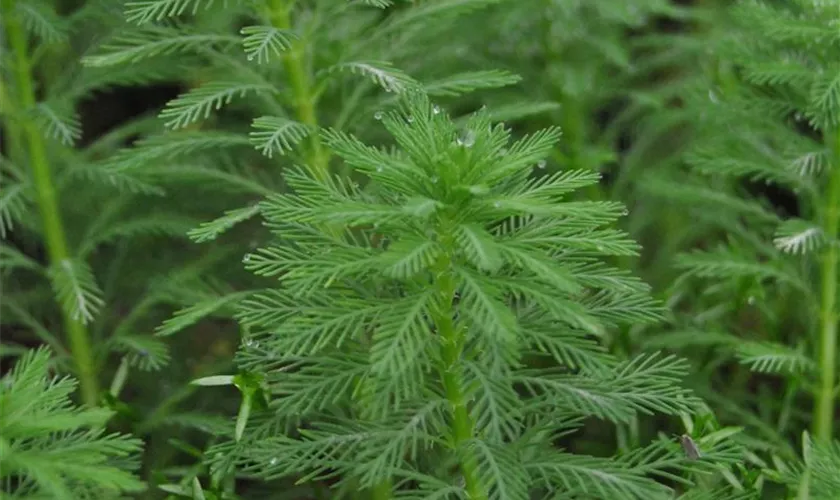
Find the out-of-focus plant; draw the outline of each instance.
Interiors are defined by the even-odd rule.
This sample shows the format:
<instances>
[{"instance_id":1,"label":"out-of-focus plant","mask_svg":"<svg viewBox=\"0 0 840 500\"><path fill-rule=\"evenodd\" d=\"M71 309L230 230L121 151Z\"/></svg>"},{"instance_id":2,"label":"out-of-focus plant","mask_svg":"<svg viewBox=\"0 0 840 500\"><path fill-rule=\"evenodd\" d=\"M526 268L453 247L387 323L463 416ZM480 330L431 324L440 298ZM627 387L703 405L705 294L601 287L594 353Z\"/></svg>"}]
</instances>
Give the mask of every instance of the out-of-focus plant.
<instances>
[{"instance_id":1,"label":"out-of-focus plant","mask_svg":"<svg viewBox=\"0 0 840 500\"><path fill-rule=\"evenodd\" d=\"M758 453L752 461L766 471L755 479L759 484L769 478L786 483L799 498L824 498L831 481L828 466L836 453L832 445L837 386L837 303L840 185L838 142L840 94L836 59L840 46L835 25L840 15L831 2L800 0L784 2L740 1L729 7L715 36L706 38L705 58L708 70L683 91L680 114L693 120L687 152L682 156L687 169L676 163L641 180L644 191L666 211L682 211L693 221L681 243L692 248L674 261L683 274L669 290L669 300L675 313L671 332L648 337L647 346L691 350L702 376L697 387L726 421L739 421L751 431L751 445ZM803 438L805 465L796 467L800 454L794 444L806 427L812 434Z\"/></svg>"}]
</instances>

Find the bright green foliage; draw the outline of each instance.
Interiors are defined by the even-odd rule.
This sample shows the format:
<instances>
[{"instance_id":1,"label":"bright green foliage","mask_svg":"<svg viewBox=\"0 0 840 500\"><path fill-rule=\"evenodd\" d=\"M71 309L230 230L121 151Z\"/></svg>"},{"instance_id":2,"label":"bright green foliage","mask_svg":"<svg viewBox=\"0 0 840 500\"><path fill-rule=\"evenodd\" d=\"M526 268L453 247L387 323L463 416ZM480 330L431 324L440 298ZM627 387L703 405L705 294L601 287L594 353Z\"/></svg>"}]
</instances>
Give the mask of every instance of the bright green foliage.
<instances>
[{"instance_id":1,"label":"bright green foliage","mask_svg":"<svg viewBox=\"0 0 840 500\"><path fill-rule=\"evenodd\" d=\"M3 334L51 345L58 368L77 356L73 338L90 338L90 357L83 377L104 384L115 367L109 393L86 391L87 402L104 401L118 412L111 424L149 438L143 469L153 497L165 493L193 499L583 498L744 499L777 494L768 484L819 496L830 489L836 453L824 440L806 441L803 465L793 445L809 418L799 394L820 394L828 415L835 380L815 343L836 308L821 302L834 241L825 181L836 153L836 11L816 11L817 2L773 2L796 14L748 1L730 10L704 0L707 10L681 7L667 0L316 0L0 0L6 33L2 54L3 148L0 211ZM96 137L76 109L103 89L179 84L183 91L153 112ZM640 271L670 285L674 250L701 247L677 260L685 274L665 295L676 314L666 335L658 321L666 313L629 266L638 264L637 233L645 239ZM752 179L798 189L802 208L796 219L777 214L743 187ZM689 136L691 170L653 155ZM680 37L648 36L662 25L684 21ZM182 342L166 372L143 380L141 370L160 370L170 359L168 344ZM686 360L647 349L685 346ZM241 333L237 371L226 363ZM700 389L717 416L682 384ZM633 202L629 221L615 194ZM62 310L68 332L52 335ZM635 237L612 228L625 220ZM4 343L3 354L27 351ZM664 80L652 93L636 92Z\"/></svg>"},{"instance_id":2,"label":"bright green foliage","mask_svg":"<svg viewBox=\"0 0 840 500\"><path fill-rule=\"evenodd\" d=\"M237 357L242 370L264 376L272 410L249 424L238 443L224 444L210 451L216 470L236 466L257 477L297 476L306 481L336 477L339 488L355 484L372 487L390 479L399 498L491 498L517 500L556 494L602 498L670 498L669 489L651 478L657 475L686 482L687 474L733 455L726 444L705 451L703 460L689 460L675 442L657 441L646 448L612 458L578 455L553 446L553 441L579 428L587 415L621 423L643 413L691 414L699 402L678 384L688 368L680 359L653 353L620 362L599 347L597 339L617 323L654 321L661 315L643 283L622 271L603 264L599 257L635 253L636 245L608 225L625 212L620 203L563 201L570 192L598 181L598 175L584 170L534 176L535 168L559 138L557 129L546 129L511 143L509 131L480 111L459 127L423 94L410 92L399 109L381 115L382 123L397 143L398 149L376 149L341 131L324 131L323 142L349 166L369 180L365 187L338 176L318 177L306 168L287 168L284 177L292 192L270 196L260 209L278 241L245 257L246 267L281 284L242 301L239 317L251 333Z\"/></svg>"},{"instance_id":3,"label":"bright green foliage","mask_svg":"<svg viewBox=\"0 0 840 500\"><path fill-rule=\"evenodd\" d=\"M444 73L458 59L435 40L451 37L461 16L494 4L500 0L453 0L405 6L382 17L383 2L352 2L333 0L309 4L281 1L253 2L164 1L128 2L125 13L130 23L84 58L86 66L105 69L140 63L156 68L177 66L198 76L199 82L166 105L158 118L171 131L143 140L105 163L105 169L117 182L137 185L159 161L178 166L165 172L167 178L205 185L216 185L242 194L244 199L218 209L219 219L198 224L188 234L196 241L208 243L258 214L254 201L283 189L276 166L293 162L306 163L322 173L330 169L330 159L317 134L322 127L364 132L375 122L373 111L393 100L395 95L419 86L436 95L458 96L475 90L511 85L520 79L505 71L467 71ZM213 314L224 313L211 305L225 299L215 296L199 303L188 303L179 315L193 320L168 324L164 331L171 335ZM241 253L241 241L230 238L228 249ZM239 122L243 114L249 118L250 130ZM412 76L397 67L399 63L411 68ZM245 19L245 27L234 26L234 19Z\"/></svg>"},{"instance_id":4,"label":"bright green foliage","mask_svg":"<svg viewBox=\"0 0 840 500\"><path fill-rule=\"evenodd\" d=\"M840 196L840 88L836 85L840 67L840 38L836 29L840 14L837 3L814 0L795 0L783 2L739 1L728 10L725 22L707 48L718 61L686 98L683 115L692 117L694 138L685 159L691 170L689 176L674 168L645 180L645 190L689 213L696 248L677 257L676 264L684 274L672 290L672 303L689 314L677 318L676 332L651 339L650 345L682 347L708 346L735 358L752 371L786 377L783 386L743 373L722 381L738 406L758 404L763 410L760 420L752 420L751 427L769 441L775 459L794 460L791 447L779 445L811 425L816 440L825 448L832 437L837 383L838 235ZM790 207L783 211L754 194L765 185L791 197ZM814 397L813 414L796 412L800 392ZM742 418L743 410L711 394L725 410ZM823 498L814 482L810 498ZM807 480L800 485L807 496Z\"/></svg>"},{"instance_id":5,"label":"bright green foliage","mask_svg":"<svg viewBox=\"0 0 840 500\"><path fill-rule=\"evenodd\" d=\"M101 398L99 372L110 353L125 356L132 366L143 370L158 369L169 360L167 346L147 333L165 312L184 303L183 283L196 280L201 264L189 262L186 254L162 259L172 239L184 241L187 231L209 216L198 207L185 207L183 202L162 197L177 189L163 162L138 168L111 160L114 152L132 138L146 134L157 125L146 116L135 118L96 138L92 132L83 137L77 109L91 96L122 86L148 84L175 75L173 69L137 64L107 69L82 67L77 60L94 46L93 40L121 27L121 15L108 0L88 2L62 17L48 1L5 0L1 5L4 26L2 88L2 128L4 148L0 161L0 247L3 295L0 305L3 327L27 332L17 339L48 344L62 364L75 368L86 403L97 404ZM178 276L153 289L147 288L150 279L170 271L175 262L182 264ZM52 327L64 316L64 330Z\"/></svg>"},{"instance_id":6,"label":"bright green foliage","mask_svg":"<svg viewBox=\"0 0 840 500\"><path fill-rule=\"evenodd\" d=\"M141 448L141 440L117 433L107 433L105 426L113 413L107 409L78 407L70 399L77 386L75 379L67 377L56 377L50 374L51 366L50 351L44 347L26 352L0 382L0 478L3 497L11 499L102 500L121 497L125 494L144 490L146 485L133 474L137 466L137 453Z\"/></svg>"},{"instance_id":7,"label":"bright green foliage","mask_svg":"<svg viewBox=\"0 0 840 500\"><path fill-rule=\"evenodd\" d=\"M125 11L129 22L137 24L105 42L99 50L85 59L90 66L103 67L149 59L194 68L204 76L199 84L168 104L161 114L170 129L180 129L207 119L212 113L224 107L233 107L253 113L251 144L266 156L293 154L296 159L302 151L318 169L327 169L326 160L315 138L307 140L322 125L351 129L372 123L372 110L392 98L374 90L378 87L397 94L421 83L396 66L404 61L415 75L432 77L422 85L435 94L458 95L479 88L503 86L519 80L508 73L464 73L442 78L439 73L454 58L434 41L453 29L453 24L463 15L500 1L496 0L445 1L406 7L381 19L379 9L371 8L369 2L325 1L309 6L278 0L263 2L188 2L166 0L128 3ZM185 12L197 15L191 25L174 24L168 19ZM246 26L233 31L232 19L246 18ZM228 149L237 145L220 143L214 147ZM375 2L371 6L384 7L387 3ZM175 145L172 152L186 153ZM177 141L177 134L164 136ZM430 47L441 54L429 54ZM323 107L322 102L334 103Z\"/></svg>"},{"instance_id":8,"label":"bright green foliage","mask_svg":"<svg viewBox=\"0 0 840 500\"><path fill-rule=\"evenodd\" d=\"M809 434L805 432L802 439L803 445L802 461L785 467L780 471L772 475L775 479L788 485L791 491L797 491L801 498L806 498L810 500L827 500L835 498L840 490L840 477L837 473L840 468L840 443L817 443L813 441Z\"/></svg>"},{"instance_id":9,"label":"bright green foliage","mask_svg":"<svg viewBox=\"0 0 840 500\"><path fill-rule=\"evenodd\" d=\"M104 409L82 414L92 423L114 425L150 439L143 471L154 473L177 460L177 450L162 438L172 425L179 425L179 437L217 422L211 412L193 413L202 401L194 397L181 411L175 403L191 395L180 384L194 377L210 357L196 351L188 338L189 355L171 359L169 345L152 333L176 309L204 304L165 326L169 328L227 312L233 288L248 288L234 279L247 274L239 271L239 258L226 248L193 249L186 233L217 214L226 206L243 203L246 194L271 192L266 185L236 174L233 168L219 168L219 153L213 153L214 162L201 162L215 136L181 137L182 152L147 138L163 125L152 115L128 116L108 108L110 93L129 86L134 91L187 76L178 65L162 64L130 54L127 64L105 68L81 65L82 54L90 54L101 39L125 28L120 2L101 0L51 2L47 0L3 0L0 4L0 21L3 25L0 53L0 108L2 153L0 160L0 325L4 365L33 344L50 346L56 371L74 374L80 385L76 396L64 381L60 395L91 406L100 405L115 411L113 421ZM69 488L104 464L93 453L110 446L100 431L81 431L67 437L66 448L56 448L58 464L43 464L44 481L55 486L66 472ZM51 443L62 441L35 426L14 431L15 446L32 446L32 460L43 461ZM137 140L137 156L120 151ZM220 285L228 268L239 273ZM88 492L72 490L69 498L83 498ZM172 45L158 45L160 54L175 50ZM20 485L22 495L29 496L30 483ZM246 137L240 145L248 153L252 148ZM194 43L208 44L219 40L201 39ZM18 395L24 402L37 394ZM50 409L63 411L63 401ZM57 498L48 492L37 498ZM79 460L70 457L78 449Z\"/></svg>"},{"instance_id":10,"label":"bright green foliage","mask_svg":"<svg viewBox=\"0 0 840 500\"><path fill-rule=\"evenodd\" d=\"M530 129L541 123L551 123L561 126L564 132L564 140L548 157L561 168L606 170L614 165L618 159L615 145L618 122L604 122L604 111L630 96L640 72L632 52L633 45L627 36L628 31L645 26L657 17L674 16L681 14L681 9L668 0L602 0L598 2L571 0L560 2L512 2L488 11L479 22L498 27L494 36L488 42L484 32L477 29L460 50L488 64L513 71L522 76L527 85L502 89L498 94L499 106L493 112L501 119L517 122ZM597 193L597 189L587 189L588 194ZM624 172L615 171L614 175L623 176ZM538 110L539 117L531 117Z\"/></svg>"}]
</instances>

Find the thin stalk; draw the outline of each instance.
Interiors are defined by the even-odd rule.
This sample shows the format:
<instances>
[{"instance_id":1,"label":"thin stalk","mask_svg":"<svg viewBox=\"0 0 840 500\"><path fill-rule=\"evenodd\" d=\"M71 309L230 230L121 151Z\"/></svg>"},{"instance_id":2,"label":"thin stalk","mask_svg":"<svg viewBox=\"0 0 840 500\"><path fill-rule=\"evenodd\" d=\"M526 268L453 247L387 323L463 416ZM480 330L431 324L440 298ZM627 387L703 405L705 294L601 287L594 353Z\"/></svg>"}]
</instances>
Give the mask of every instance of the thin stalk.
<instances>
[{"instance_id":1,"label":"thin stalk","mask_svg":"<svg viewBox=\"0 0 840 500\"><path fill-rule=\"evenodd\" d=\"M817 439L827 441L833 437L833 424L835 405L835 397L834 390L836 378L837 330L837 290L839 253L835 242L838 236L838 224L840 224L840 131L834 131L833 137L827 138L832 150L832 169L821 218L827 245L822 257L821 266L821 287L819 337L819 361L820 381L816 401L815 417L813 423L814 434Z\"/></svg>"},{"instance_id":2,"label":"thin stalk","mask_svg":"<svg viewBox=\"0 0 840 500\"><path fill-rule=\"evenodd\" d=\"M25 147L22 132L19 127L14 126L13 120L9 119L4 122L2 129L0 129L4 134L4 140L7 152L6 156L11 159L13 163L23 164L23 160L25 153ZM14 110L13 101L10 96L5 82L0 81L0 114L12 114ZM2 178L2 172L0 172L0 181Z\"/></svg>"},{"instance_id":3,"label":"thin stalk","mask_svg":"<svg viewBox=\"0 0 840 500\"><path fill-rule=\"evenodd\" d=\"M314 87L310 79L310 75L304 60L304 44L294 42L282 59L291 88L297 119L312 129L308 139L310 153L308 164L318 178L325 178L329 170L329 152L323 147L318 134L318 121L317 117ZM291 16L291 11L294 6L295 0L268 0L268 7L269 19L273 27L284 30L292 29Z\"/></svg>"},{"instance_id":4,"label":"thin stalk","mask_svg":"<svg viewBox=\"0 0 840 500\"><path fill-rule=\"evenodd\" d=\"M474 423L469 413L465 396L461 359L465 340L463 331L455 327L451 310L456 291L455 281L450 271L450 258L443 256L435 267L439 277L436 283L439 299L439 309L434 316L434 323L442 344L442 356L443 366L440 367L441 377L447 399L451 408L450 436L452 445L456 452L463 454L459 457L461 472L463 476L468 497L472 500L483 500L488 498L479 478L477 459L474 455L466 452L462 448L474 435Z\"/></svg>"},{"instance_id":5,"label":"thin stalk","mask_svg":"<svg viewBox=\"0 0 840 500\"><path fill-rule=\"evenodd\" d=\"M23 135L29 147L29 162L38 199L38 205L41 215L49 260L51 265L58 266L69 259L69 252L57 196L53 185L53 181L45 144L41 134L33 124L27 121L23 125ZM21 109L28 111L36 106L35 90L26 34L18 18L14 13L15 0L2 0L2 10L7 38L14 60L13 74L17 89L17 97ZM95 365L89 335L84 324L72 318L62 307L62 315L69 341L83 402L93 407L99 404L99 389Z\"/></svg>"},{"instance_id":6,"label":"thin stalk","mask_svg":"<svg viewBox=\"0 0 840 500\"><path fill-rule=\"evenodd\" d=\"M309 70L305 63L305 45L301 43L293 43L284 56L283 62L291 89L294 107L297 119L302 123L310 127L311 131L308 137L308 154L305 154L306 163L315 176L323 181L329 174L330 153L322 144L318 133L319 125L316 111L317 95L317 90L313 84ZM277 29L286 30L293 29L291 13L296 0L267 0L267 13L271 25ZM373 486L369 492L372 500L389 500L393 498L393 483L388 479ZM337 236L341 234L339 228L326 226L325 230Z\"/></svg>"}]
</instances>

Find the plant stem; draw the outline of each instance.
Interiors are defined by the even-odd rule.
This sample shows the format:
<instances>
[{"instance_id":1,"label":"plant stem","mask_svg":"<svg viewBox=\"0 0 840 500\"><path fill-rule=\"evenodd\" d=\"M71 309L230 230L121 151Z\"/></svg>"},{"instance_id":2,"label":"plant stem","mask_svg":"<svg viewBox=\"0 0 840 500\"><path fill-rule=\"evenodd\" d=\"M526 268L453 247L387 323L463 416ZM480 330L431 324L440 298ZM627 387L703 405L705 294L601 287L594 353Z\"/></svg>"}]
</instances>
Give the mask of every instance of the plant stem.
<instances>
[{"instance_id":1,"label":"plant stem","mask_svg":"<svg viewBox=\"0 0 840 500\"><path fill-rule=\"evenodd\" d=\"M282 60L288 76L288 82L291 87L294 104L298 120L311 128L308 138L310 153L308 164L318 178L324 179L329 171L329 152L323 148L318 133L319 126L316 112L314 95L309 73L304 62L304 46L300 43L293 43ZM291 11L294 5L294 0L268 0L269 18L273 27L283 30L288 30L292 29L291 16Z\"/></svg>"},{"instance_id":2,"label":"plant stem","mask_svg":"<svg viewBox=\"0 0 840 500\"><path fill-rule=\"evenodd\" d=\"M483 500L488 497L479 479L477 459L473 454L465 452L462 447L473 438L474 424L467 407L465 399L461 360L464 342L463 331L455 327L452 314L452 306L456 291L455 281L450 270L450 258L443 256L437 264L436 271L439 277L436 283L440 302L439 309L433 318L442 346L442 355L443 365L440 370L445 393L451 407L451 435L452 445L457 453L463 453L460 459L460 467L464 478L466 490L471 500Z\"/></svg>"},{"instance_id":3,"label":"plant stem","mask_svg":"<svg viewBox=\"0 0 840 500\"><path fill-rule=\"evenodd\" d=\"M45 144L39 130L27 120L23 125L23 134L29 146L29 162L38 200L49 259L51 266L59 266L69 259L68 246L61 218L59 205L53 182ZM15 0L2 0L2 10L5 28L14 61L14 75L19 105L24 112L32 111L37 104L26 35L18 17L14 12ZM90 339L86 327L61 308L79 383L83 402L93 407L99 404L99 388Z\"/></svg>"},{"instance_id":4,"label":"plant stem","mask_svg":"<svg viewBox=\"0 0 840 500\"><path fill-rule=\"evenodd\" d=\"M15 126L12 120L6 120L0 131L6 135L3 136L6 149L6 156L19 165L24 164L25 146L21 130ZM0 81L0 114L11 114L14 107L12 98L9 94L8 86L6 82Z\"/></svg>"},{"instance_id":5,"label":"plant stem","mask_svg":"<svg viewBox=\"0 0 840 500\"><path fill-rule=\"evenodd\" d=\"M301 43L293 43L284 56L283 61L291 89L297 119L311 129L308 139L309 147L306 164L318 179L325 180L329 174L329 167L330 155L329 151L323 147L319 135L319 126L316 110L316 103L314 87L310 79L310 75L304 59L305 53L305 45ZM292 30L291 12L296 0L267 0L268 17L272 26L281 30ZM390 500L393 496L393 485L389 478L381 482L370 489L370 496L372 500ZM326 231L336 236L340 236L340 230L335 227L325 227Z\"/></svg>"},{"instance_id":6,"label":"plant stem","mask_svg":"<svg viewBox=\"0 0 840 500\"><path fill-rule=\"evenodd\" d=\"M821 270L820 327L819 348L820 382L813 425L814 436L819 440L828 441L833 437L833 423L835 406L834 389L836 380L837 318L836 304L837 298L838 260L840 256L835 242L838 236L838 224L840 224L840 132L835 131L828 141L832 151L832 168L821 219L825 238L828 243L822 257Z\"/></svg>"}]
</instances>

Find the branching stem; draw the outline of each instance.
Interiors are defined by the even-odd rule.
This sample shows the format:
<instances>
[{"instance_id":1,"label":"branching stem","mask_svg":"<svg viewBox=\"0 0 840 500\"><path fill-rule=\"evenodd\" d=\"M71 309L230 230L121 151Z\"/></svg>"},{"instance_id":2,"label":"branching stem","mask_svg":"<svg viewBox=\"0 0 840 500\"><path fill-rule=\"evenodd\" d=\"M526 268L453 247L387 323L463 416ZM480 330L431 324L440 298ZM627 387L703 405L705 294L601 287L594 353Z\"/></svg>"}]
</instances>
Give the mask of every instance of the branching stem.
<instances>
[{"instance_id":1,"label":"branching stem","mask_svg":"<svg viewBox=\"0 0 840 500\"><path fill-rule=\"evenodd\" d=\"M832 167L821 219L826 240L828 244L822 256L821 269L820 323L819 328L819 358L820 380L813 423L813 431L817 439L826 441L832 438L835 403L834 389L836 380L837 328L837 303L838 261L840 254L835 243L838 236L838 224L840 224L840 132L836 131L827 139L832 151Z\"/></svg>"},{"instance_id":2,"label":"branching stem","mask_svg":"<svg viewBox=\"0 0 840 500\"><path fill-rule=\"evenodd\" d=\"M28 145L28 157L38 201L50 264L55 267L70 258L57 195L55 191L45 143L40 131L30 121L22 123L23 135ZM2 0L3 23L14 62L13 74L16 86L18 105L23 111L31 111L37 105L31 62L28 52L27 37L18 17L14 12L16 0ZM83 402L92 406L98 405L99 395L97 372L94 361L89 334L84 324L76 320L62 308L62 314L79 383Z\"/></svg>"}]
</instances>

